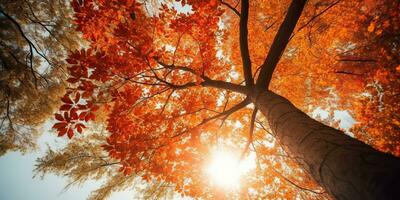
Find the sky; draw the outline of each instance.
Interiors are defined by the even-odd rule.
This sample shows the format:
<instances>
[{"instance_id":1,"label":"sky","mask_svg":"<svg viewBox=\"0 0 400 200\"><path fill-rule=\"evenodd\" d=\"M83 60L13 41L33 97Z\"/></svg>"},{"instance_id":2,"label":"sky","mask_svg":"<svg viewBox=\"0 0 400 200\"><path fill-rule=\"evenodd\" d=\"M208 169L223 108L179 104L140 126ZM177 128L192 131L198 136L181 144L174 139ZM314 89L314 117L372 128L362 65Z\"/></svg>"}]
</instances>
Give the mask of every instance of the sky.
<instances>
[{"instance_id":1,"label":"sky","mask_svg":"<svg viewBox=\"0 0 400 200\"><path fill-rule=\"evenodd\" d=\"M101 182L91 181L79 186L74 186L65 191L64 188L67 182L66 178L51 174L47 174L42 181L40 176L33 178L34 174L33 171L35 167L35 160L39 157L43 156L47 149L47 145L50 145L51 147L60 148L65 145L67 140L66 137L58 138L54 132L49 131L51 122L49 122L42 128L43 134L38 140L39 147L37 151L23 155L17 152L10 152L1 157L0 158L0 200L76 200L85 199L89 196L90 192L100 187ZM134 199L134 191L122 191L124 192L115 193L109 200Z\"/></svg>"}]
</instances>

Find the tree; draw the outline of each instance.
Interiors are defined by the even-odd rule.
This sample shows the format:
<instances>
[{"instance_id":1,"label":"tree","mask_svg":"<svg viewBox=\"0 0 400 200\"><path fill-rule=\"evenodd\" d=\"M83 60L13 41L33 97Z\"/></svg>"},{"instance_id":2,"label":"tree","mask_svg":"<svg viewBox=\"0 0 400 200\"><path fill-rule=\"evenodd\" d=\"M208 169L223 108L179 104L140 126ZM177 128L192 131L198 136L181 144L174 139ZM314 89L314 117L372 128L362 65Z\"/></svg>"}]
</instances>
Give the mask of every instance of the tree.
<instances>
[{"instance_id":1,"label":"tree","mask_svg":"<svg viewBox=\"0 0 400 200\"><path fill-rule=\"evenodd\" d=\"M105 130L103 127L97 127L92 134L78 140L71 141L64 148L57 150L49 148L45 156L37 159L36 172L35 176L39 176L43 179L46 173L53 173L60 176L62 175L68 178L68 183L65 188L66 189L72 186L81 184L89 180L103 180L104 184L98 189L92 192L88 198L91 200L98 200L108 198L113 192L123 190L127 188L134 189L143 196L137 196L137 198L144 199L159 199L160 196L171 196L173 191L166 183L160 183L156 182L150 183L144 183L139 179L137 175L133 174L126 176L118 170L120 161L110 158L101 146L106 137Z\"/></svg>"},{"instance_id":2,"label":"tree","mask_svg":"<svg viewBox=\"0 0 400 200\"><path fill-rule=\"evenodd\" d=\"M78 34L74 30L71 23L72 11L68 1L52 1L52 0L37 2L25 0L17 1L6 1L1 1L0 8L0 72L1 76L0 83L0 97L1 101L0 110L0 156L10 150L15 151L26 152L36 148L36 139L40 134L37 130L40 125L51 116L59 105L58 99L64 91L62 77L65 77L64 60L68 51L75 49L79 46Z\"/></svg>"},{"instance_id":3,"label":"tree","mask_svg":"<svg viewBox=\"0 0 400 200\"><path fill-rule=\"evenodd\" d=\"M243 197L259 198L320 198L329 196L338 199L394 199L398 196L400 160L395 156L378 151L367 144L399 156L399 108L399 35L399 3L391 1L309 1L301 0L268 2L254 1L229 2L225 1L190 1L157 3L152 1L136 2L132 0L108 1L72 1L78 29L90 43L89 48L74 52L68 57L70 86L62 99L63 103L55 117L58 121L54 126L60 136L66 135L70 138L79 133L97 116L97 123L105 122L109 133L104 148L112 159L118 160L125 175L135 174L147 181L156 180L173 185L179 193L195 197L212 198L220 190L211 188L201 169L215 146L243 150L237 154L244 158L252 149L258 156L258 170L244 180L244 185L236 195ZM303 112L310 113L318 107L328 109L333 113L338 110L350 110L360 123L352 130L364 143L311 118ZM315 187L307 173L321 188ZM296 175L302 176L294 181Z\"/></svg>"}]
</instances>

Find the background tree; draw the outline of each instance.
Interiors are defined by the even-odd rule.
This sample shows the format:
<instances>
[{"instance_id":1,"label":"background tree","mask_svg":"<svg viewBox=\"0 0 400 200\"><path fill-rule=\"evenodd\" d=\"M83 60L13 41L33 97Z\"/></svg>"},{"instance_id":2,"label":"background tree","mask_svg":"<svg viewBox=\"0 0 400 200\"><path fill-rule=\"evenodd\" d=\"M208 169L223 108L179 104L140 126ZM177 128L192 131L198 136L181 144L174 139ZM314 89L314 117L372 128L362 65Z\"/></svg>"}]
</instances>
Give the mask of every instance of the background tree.
<instances>
[{"instance_id":1,"label":"background tree","mask_svg":"<svg viewBox=\"0 0 400 200\"><path fill-rule=\"evenodd\" d=\"M349 110L359 123L352 134L377 148L398 155L398 103L399 64L398 37L399 3L391 1L276 1L272 2L184 1L179 9L170 2L161 3L146 1L141 3L127 1L73 1L76 22L84 37L90 41L90 48L69 55L70 86L62 99L64 103L55 117L59 122L54 125L60 136L66 135L71 138L76 133L82 133L88 122L98 116L97 122L106 124L109 133L104 148L112 159L118 160L125 175L137 174L145 181L158 180L174 186L176 191L188 196L210 198L220 195L220 188L214 186L202 171L214 149L223 147L237 152L238 157L245 157L250 150L258 155L257 170L247 174L240 191L225 191L224 196L244 198L312 198L362 199L395 198L398 194L399 159L388 154L381 153L333 128L324 125L310 118L296 107L310 113L319 107L331 111L332 115L339 110ZM372 114L376 108L379 114ZM322 187L317 186L313 179Z\"/></svg>"},{"instance_id":2,"label":"background tree","mask_svg":"<svg viewBox=\"0 0 400 200\"><path fill-rule=\"evenodd\" d=\"M127 188L136 190L136 198L143 199L159 199L159 197L167 197L172 198L174 194L172 188L165 183L159 182L144 183L137 174L133 174L126 176L118 170L120 161L110 158L101 146L106 138L105 130L101 127L97 127L91 134L70 142L64 148L54 150L49 147L46 156L37 159L36 172L35 176L39 176L43 179L47 173L53 173L60 176L64 176L68 178L68 183L65 189L75 185L79 185L89 180L104 181L104 184L98 189L92 192L88 198L91 200L98 200L108 198L114 192L126 190Z\"/></svg>"},{"instance_id":3,"label":"background tree","mask_svg":"<svg viewBox=\"0 0 400 200\"><path fill-rule=\"evenodd\" d=\"M0 156L10 150L25 152L34 149L36 145L36 139L41 134L37 132L38 126L51 116L55 108L59 105L58 98L63 91L63 77L65 77L64 62L67 52L79 46L78 34L74 31L71 19L72 13L69 1L42 1L38 2L25 0L17 1L5 1L0 2L0 56L1 60L0 77L0 97L1 101L0 110Z\"/></svg>"}]
</instances>

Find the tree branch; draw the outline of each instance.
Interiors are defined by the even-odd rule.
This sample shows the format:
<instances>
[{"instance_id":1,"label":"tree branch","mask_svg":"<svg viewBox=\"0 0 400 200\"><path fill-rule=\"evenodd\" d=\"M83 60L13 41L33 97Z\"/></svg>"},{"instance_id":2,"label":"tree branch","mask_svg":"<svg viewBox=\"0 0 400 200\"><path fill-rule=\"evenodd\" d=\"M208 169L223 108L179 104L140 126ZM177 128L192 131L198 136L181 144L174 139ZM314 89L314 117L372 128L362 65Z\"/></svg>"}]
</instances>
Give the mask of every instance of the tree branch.
<instances>
[{"instance_id":1,"label":"tree branch","mask_svg":"<svg viewBox=\"0 0 400 200\"><path fill-rule=\"evenodd\" d=\"M241 15L236 8L227 3L222 0L220 0L221 4L225 5L226 6L233 11L236 15L240 17Z\"/></svg>"},{"instance_id":2,"label":"tree branch","mask_svg":"<svg viewBox=\"0 0 400 200\"><path fill-rule=\"evenodd\" d=\"M333 73L341 74L354 75L361 76L364 74L360 74L346 71L342 70L337 70L339 71L333 71Z\"/></svg>"},{"instance_id":3,"label":"tree branch","mask_svg":"<svg viewBox=\"0 0 400 200\"><path fill-rule=\"evenodd\" d=\"M248 89L244 86L219 80L213 80L204 75L199 75L201 74L196 73L196 71L191 68L184 66L177 66L173 64L169 65L155 58L154 58L157 63L164 67L168 69L174 70L178 70L191 73L196 76L197 76L201 77L204 81L199 85L206 87L212 87L220 89L223 89L243 94L247 94L248 93ZM191 82L180 86L177 86L176 89L181 89L189 87L196 86L196 84Z\"/></svg>"},{"instance_id":4,"label":"tree branch","mask_svg":"<svg viewBox=\"0 0 400 200\"><path fill-rule=\"evenodd\" d=\"M246 153L249 149L251 143L252 145L253 139L254 125L256 117L258 110L256 107L253 111L250 124L250 127L248 139L244 149L240 157L240 160L239 161L243 160Z\"/></svg>"},{"instance_id":5,"label":"tree branch","mask_svg":"<svg viewBox=\"0 0 400 200\"><path fill-rule=\"evenodd\" d=\"M203 86L208 87L212 87L220 89L223 89L239 93L247 95L248 93L248 88L244 87L246 86L238 85L233 83L217 80L212 80L207 78L200 84Z\"/></svg>"},{"instance_id":6,"label":"tree branch","mask_svg":"<svg viewBox=\"0 0 400 200\"><path fill-rule=\"evenodd\" d=\"M307 0L293 0L290 5L287 13L285 18L278 31L271 46L267 56L262 66L256 85L258 87L263 89L268 88L270 82L275 68L289 41L289 37L290 37L303 10Z\"/></svg>"},{"instance_id":7,"label":"tree branch","mask_svg":"<svg viewBox=\"0 0 400 200\"><path fill-rule=\"evenodd\" d=\"M224 116L228 116L232 114L238 110L246 106L250 103L250 99L249 98L245 98L243 101L235 105L229 109L223 112L213 116L209 118L204 119L199 125L202 125L210 121L218 118Z\"/></svg>"},{"instance_id":8,"label":"tree branch","mask_svg":"<svg viewBox=\"0 0 400 200\"><path fill-rule=\"evenodd\" d=\"M3 8L0 7L0 13L2 14L16 26L21 35L28 44L29 46L29 53L27 57L29 57L29 66L31 70L33 76L35 80L35 85L37 88L37 78L35 73L38 73L34 70L33 65L33 51L34 49L36 53L45 60L51 65L53 65L52 64L44 54L42 54L32 42L25 34L20 24L13 18L4 11Z\"/></svg>"},{"instance_id":9,"label":"tree branch","mask_svg":"<svg viewBox=\"0 0 400 200\"><path fill-rule=\"evenodd\" d=\"M292 185L301 190L302 190L316 194L323 194L326 192L322 191L317 191L304 187L301 186L297 184L288 178L283 175L279 172L273 167L271 167L272 170L282 178L286 181L290 183Z\"/></svg>"},{"instance_id":10,"label":"tree branch","mask_svg":"<svg viewBox=\"0 0 400 200\"><path fill-rule=\"evenodd\" d=\"M249 98L245 98L243 101L235 105L229 109L225 111L213 116L209 118L203 119L202 122L195 126L195 127L203 125L211 121L221 117L224 116L228 116L241 109L248 105L250 103L250 99ZM188 132L194 128L190 128L180 132L170 137L170 138L174 138L179 137L184 134Z\"/></svg>"},{"instance_id":11,"label":"tree branch","mask_svg":"<svg viewBox=\"0 0 400 200\"><path fill-rule=\"evenodd\" d=\"M339 59L335 61L348 62L377 62L377 60L373 59Z\"/></svg>"},{"instance_id":12,"label":"tree branch","mask_svg":"<svg viewBox=\"0 0 400 200\"><path fill-rule=\"evenodd\" d=\"M290 38L289 40L291 40L295 35L296 34L299 32L314 20L326 12L331 8L340 2L340 0L337 1L331 4L326 8L322 11L314 16L303 25L299 28L298 29Z\"/></svg>"},{"instance_id":13,"label":"tree branch","mask_svg":"<svg viewBox=\"0 0 400 200\"><path fill-rule=\"evenodd\" d=\"M240 33L239 37L240 43L240 48L243 65L244 76L246 84L246 86L250 87L254 84L251 69L251 63L249 51L248 46L248 29L247 24L248 26L248 21L249 1L247 0L242 0L241 3L241 7L240 28Z\"/></svg>"},{"instance_id":14,"label":"tree branch","mask_svg":"<svg viewBox=\"0 0 400 200\"><path fill-rule=\"evenodd\" d=\"M176 90L172 90L168 96L161 110L160 115L163 113L170 99L170 98L175 91Z\"/></svg>"}]
</instances>

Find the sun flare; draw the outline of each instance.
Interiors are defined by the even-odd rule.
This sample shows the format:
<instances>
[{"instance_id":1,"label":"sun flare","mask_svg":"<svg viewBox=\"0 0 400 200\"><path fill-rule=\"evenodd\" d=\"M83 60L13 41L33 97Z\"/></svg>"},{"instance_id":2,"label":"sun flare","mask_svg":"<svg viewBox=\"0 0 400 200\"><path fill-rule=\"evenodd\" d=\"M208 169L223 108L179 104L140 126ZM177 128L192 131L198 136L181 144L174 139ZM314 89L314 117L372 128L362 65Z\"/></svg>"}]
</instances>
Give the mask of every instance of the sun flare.
<instances>
[{"instance_id":1,"label":"sun flare","mask_svg":"<svg viewBox=\"0 0 400 200\"><path fill-rule=\"evenodd\" d=\"M253 155L251 155L247 158L239 162L239 157L227 151L221 150L217 150L212 154L212 158L210 163L207 168L207 172L213 182L223 187L235 188L240 186L240 176L255 167L255 159Z\"/></svg>"}]
</instances>

